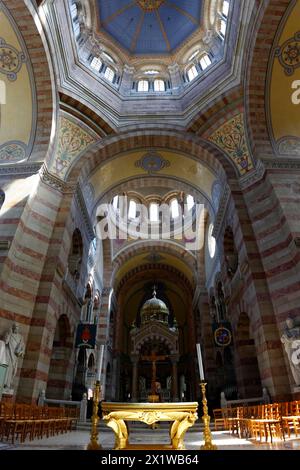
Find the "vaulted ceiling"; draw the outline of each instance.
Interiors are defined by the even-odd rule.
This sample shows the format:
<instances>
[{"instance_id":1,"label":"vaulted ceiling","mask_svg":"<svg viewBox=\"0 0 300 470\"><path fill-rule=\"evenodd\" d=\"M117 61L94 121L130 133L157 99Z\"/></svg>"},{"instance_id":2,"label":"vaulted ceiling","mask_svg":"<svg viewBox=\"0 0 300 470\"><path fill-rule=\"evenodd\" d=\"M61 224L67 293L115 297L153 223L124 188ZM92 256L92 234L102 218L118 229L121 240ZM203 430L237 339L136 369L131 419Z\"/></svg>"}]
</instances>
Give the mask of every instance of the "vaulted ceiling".
<instances>
[{"instance_id":1,"label":"vaulted ceiling","mask_svg":"<svg viewBox=\"0 0 300 470\"><path fill-rule=\"evenodd\" d=\"M168 53L172 51L182 44L192 33L198 29L201 23L202 15L202 0L195 1L187 0L115 0L97 0L100 26L132 54L157 54Z\"/></svg>"}]
</instances>

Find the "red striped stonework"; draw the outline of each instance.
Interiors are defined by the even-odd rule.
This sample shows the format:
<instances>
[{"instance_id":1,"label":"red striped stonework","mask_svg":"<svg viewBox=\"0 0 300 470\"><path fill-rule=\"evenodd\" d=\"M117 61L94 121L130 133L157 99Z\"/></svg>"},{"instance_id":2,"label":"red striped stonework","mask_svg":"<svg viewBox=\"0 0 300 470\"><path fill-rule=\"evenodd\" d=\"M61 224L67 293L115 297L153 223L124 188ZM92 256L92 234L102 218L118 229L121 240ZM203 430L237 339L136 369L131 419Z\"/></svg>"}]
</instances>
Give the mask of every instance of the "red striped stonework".
<instances>
[{"instance_id":1,"label":"red striped stonework","mask_svg":"<svg viewBox=\"0 0 300 470\"><path fill-rule=\"evenodd\" d=\"M49 145L52 126L53 101L52 96L52 90L54 91L51 78L51 73L49 69L49 56L45 50L43 41L34 21L33 17L22 0L3 0L4 5L6 6L16 22L25 42L30 59L32 64L34 77L37 94L37 126L34 145L31 160L43 160L46 154Z\"/></svg>"}]
</instances>

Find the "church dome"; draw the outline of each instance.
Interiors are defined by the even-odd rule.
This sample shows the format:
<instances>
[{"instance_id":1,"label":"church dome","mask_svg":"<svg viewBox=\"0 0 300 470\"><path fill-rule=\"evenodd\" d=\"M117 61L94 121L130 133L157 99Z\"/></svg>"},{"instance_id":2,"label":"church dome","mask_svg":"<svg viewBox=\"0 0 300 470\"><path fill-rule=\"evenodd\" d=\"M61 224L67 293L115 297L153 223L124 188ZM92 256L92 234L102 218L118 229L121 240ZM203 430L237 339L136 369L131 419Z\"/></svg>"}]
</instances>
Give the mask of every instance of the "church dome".
<instances>
[{"instance_id":1,"label":"church dome","mask_svg":"<svg viewBox=\"0 0 300 470\"><path fill-rule=\"evenodd\" d=\"M168 323L169 310L165 303L161 300L156 297L156 292L154 289L153 297L145 302L141 309L140 316L141 314L141 323L143 324L153 320L161 321L167 323Z\"/></svg>"},{"instance_id":2,"label":"church dome","mask_svg":"<svg viewBox=\"0 0 300 470\"><path fill-rule=\"evenodd\" d=\"M193 33L199 28L202 20L202 1L173 0L167 2L164 0L136 0L131 3L123 0L98 0L99 23L104 31L121 44L128 51L133 54L167 54L171 52L179 46Z\"/></svg>"}]
</instances>

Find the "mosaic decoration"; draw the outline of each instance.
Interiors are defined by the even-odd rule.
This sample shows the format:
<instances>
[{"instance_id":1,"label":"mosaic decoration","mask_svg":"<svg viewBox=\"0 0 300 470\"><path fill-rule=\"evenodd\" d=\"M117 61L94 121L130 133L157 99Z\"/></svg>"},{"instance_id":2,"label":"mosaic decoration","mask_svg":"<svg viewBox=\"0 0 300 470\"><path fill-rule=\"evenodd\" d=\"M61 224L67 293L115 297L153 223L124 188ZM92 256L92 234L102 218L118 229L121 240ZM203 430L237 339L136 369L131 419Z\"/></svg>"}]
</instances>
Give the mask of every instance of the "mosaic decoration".
<instances>
[{"instance_id":1,"label":"mosaic decoration","mask_svg":"<svg viewBox=\"0 0 300 470\"><path fill-rule=\"evenodd\" d=\"M296 68L300 67L300 30L294 36L285 42L280 46L275 49L275 57L277 57L284 70L287 76L292 76Z\"/></svg>"},{"instance_id":2,"label":"mosaic decoration","mask_svg":"<svg viewBox=\"0 0 300 470\"><path fill-rule=\"evenodd\" d=\"M59 177L64 178L73 161L92 143L96 140L79 126L64 117L61 117L60 122L60 127L58 145L57 145L54 171Z\"/></svg>"},{"instance_id":3,"label":"mosaic decoration","mask_svg":"<svg viewBox=\"0 0 300 470\"><path fill-rule=\"evenodd\" d=\"M27 149L26 145L22 142L8 142L0 146L0 162L14 162L18 161L23 160L26 158L26 153Z\"/></svg>"},{"instance_id":4,"label":"mosaic decoration","mask_svg":"<svg viewBox=\"0 0 300 470\"><path fill-rule=\"evenodd\" d=\"M245 174L254 168L246 140L243 118L243 114L239 114L228 121L209 137L208 140L212 142L225 152L234 163L241 175Z\"/></svg>"},{"instance_id":5,"label":"mosaic decoration","mask_svg":"<svg viewBox=\"0 0 300 470\"><path fill-rule=\"evenodd\" d=\"M277 143L278 150L280 154L284 155L293 156L300 156L300 138L296 137L288 136L290 137L282 137Z\"/></svg>"},{"instance_id":6,"label":"mosaic decoration","mask_svg":"<svg viewBox=\"0 0 300 470\"><path fill-rule=\"evenodd\" d=\"M159 8L164 2L166 0L137 0L136 2L143 10L148 11L152 11Z\"/></svg>"},{"instance_id":7,"label":"mosaic decoration","mask_svg":"<svg viewBox=\"0 0 300 470\"><path fill-rule=\"evenodd\" d=\"M135 162L135 166L142 169L147 172L148 172L149 175L153 175L161 170L170 166L170 162L169 161L165 159L155 151L149 151L148 153L144 155L141 159Z\"/></svg>"},{"instance_id":8,"label":"mosaic decoration","mask_svg":"<svg viewBox=\"0 0 300 470\"><path fill-rule=\"evenodd\" d=\"M2 38L0 38L0 73L5 74L10 81L15 81L17 78L17 74L20 70L24 62L26 62L26 57L24 53L19 51L14 47L6 43L6 41Z\"/></svg>"}]
</instances>

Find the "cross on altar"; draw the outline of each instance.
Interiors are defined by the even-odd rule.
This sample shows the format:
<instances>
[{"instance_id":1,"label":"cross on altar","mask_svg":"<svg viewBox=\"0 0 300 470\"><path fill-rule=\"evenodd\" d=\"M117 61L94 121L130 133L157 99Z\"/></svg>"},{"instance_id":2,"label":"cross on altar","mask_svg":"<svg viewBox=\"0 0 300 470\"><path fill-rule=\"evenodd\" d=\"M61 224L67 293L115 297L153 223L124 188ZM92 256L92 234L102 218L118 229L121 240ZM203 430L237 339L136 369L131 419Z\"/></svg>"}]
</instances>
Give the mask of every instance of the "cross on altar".
<instances>
[{"instance_id":1,"label":"cross on altar","mask_svg":"<svg viewBox=\"0 0 300 470\"><path fill-rule=\"evenodd\" d=\"M156 362L164 360L169 356L163 355L156 355L155 351L153 350L152 349L151 355L143 356L140 358L143 360L152 362L152 371L151 388L151 392L154 396L156 393Z\"/></svg>"}]
</instances>

